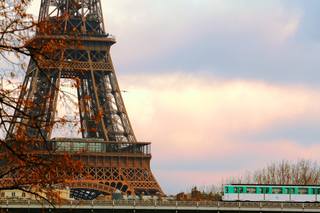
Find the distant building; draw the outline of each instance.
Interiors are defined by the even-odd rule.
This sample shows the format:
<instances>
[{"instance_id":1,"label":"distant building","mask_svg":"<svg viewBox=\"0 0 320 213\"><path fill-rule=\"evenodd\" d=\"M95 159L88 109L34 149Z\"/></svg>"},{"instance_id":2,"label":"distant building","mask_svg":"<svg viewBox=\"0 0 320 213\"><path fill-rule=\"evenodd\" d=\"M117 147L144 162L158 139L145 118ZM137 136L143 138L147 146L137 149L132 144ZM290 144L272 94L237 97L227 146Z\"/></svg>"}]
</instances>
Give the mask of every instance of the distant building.
<instances>
[{"instance_id":1,"label":"distant building","mask_svg":"<svg viewBox=\"0 0 320 213\"><path fill-rule=\"evenodd\" d=\"M39 196L36 195L31 193L25 192L21 190L1 190L0 195L0 200L15 199L20 200L18 199L35 200L39 199L39 197L40 196L46 197L47 196L43 193L39 193ZM56 193L58 193L61 199L70 200L72 200L72 198L70 198L70 191L68 190L56 190Z\"/></svg>"}]
</instances>

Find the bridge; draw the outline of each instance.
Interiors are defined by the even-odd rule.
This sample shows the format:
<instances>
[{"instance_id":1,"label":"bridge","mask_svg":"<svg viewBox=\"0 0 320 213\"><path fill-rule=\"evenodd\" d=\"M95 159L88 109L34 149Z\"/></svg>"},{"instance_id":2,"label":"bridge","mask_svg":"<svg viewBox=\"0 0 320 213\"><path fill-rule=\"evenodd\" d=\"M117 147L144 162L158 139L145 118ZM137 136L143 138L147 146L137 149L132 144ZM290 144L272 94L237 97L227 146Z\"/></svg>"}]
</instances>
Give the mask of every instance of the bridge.
<instances>
[{"instance_id":1,"label":"bridge","mask_svg":"<svg viewBox=\"0 0 320 213\"><path fill-rule=\"evenodd\" d=\"M74 201L62 202L53 207L51 204L37 201L25 200L2 200L0 203L0 212L24 213L63 212L91 213L96 212L96 213L109 212L119 213L130 212L138 213L155 212L163 213L168 212L172 213L199 212L214 212L218 213L231 212L305 212L320 212L320 203L290 203L268 202L233 202L211 201L203 201L199 202L193 201L137 201L133 200L127 201Z\"/></svg>"}]
</instances>

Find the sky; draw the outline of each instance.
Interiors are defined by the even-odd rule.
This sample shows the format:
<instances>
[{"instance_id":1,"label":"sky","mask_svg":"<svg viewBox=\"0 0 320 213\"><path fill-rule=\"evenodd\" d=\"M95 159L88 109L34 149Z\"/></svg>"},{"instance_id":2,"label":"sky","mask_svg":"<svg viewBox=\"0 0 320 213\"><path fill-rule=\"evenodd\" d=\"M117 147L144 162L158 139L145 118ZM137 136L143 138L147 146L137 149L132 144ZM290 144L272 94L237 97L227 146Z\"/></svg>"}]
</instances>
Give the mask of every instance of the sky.
<instances>
[{"instance_id":1,"label":"sky","mask_svg":"<svg viewBox=\"0 0 320 213\"><path fill-rule=\"evenodd\" d=\"M189 189L195 185L205 185L220 184L229 179L266 166L272 162L283 160L295 161L301 159L320 161L320 133L318 129L320 125L320 59L320 31L318 25L320 18L320 1L315 0L142 0L102 0L103 12L107 31L116 36L118 42L113 46L111 53L121 89L128 91L123 94L127 110L136 135L139 141L152 141L152 170L163 189L168 195ZM39 8L39 0L34 0L31 10L36 14Z\"/></svg>"}]
</instances>

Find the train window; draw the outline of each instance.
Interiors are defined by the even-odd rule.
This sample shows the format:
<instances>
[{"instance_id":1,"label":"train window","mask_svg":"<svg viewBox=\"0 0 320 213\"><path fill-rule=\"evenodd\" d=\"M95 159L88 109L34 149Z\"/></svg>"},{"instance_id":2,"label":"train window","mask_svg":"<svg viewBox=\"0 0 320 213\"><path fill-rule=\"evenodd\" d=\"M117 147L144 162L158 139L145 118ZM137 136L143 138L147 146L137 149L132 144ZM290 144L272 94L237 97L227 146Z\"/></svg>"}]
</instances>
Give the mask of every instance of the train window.
<instances>
[{"instance_id":1,"label":"train window","mask_svg":"<svg viewBox=\"0 0 320 213\"><path fill-rule=\"evenodd\" d=\"M282 194L282 188L274 187L276 188L272 188L272 193L275 194Z\"/></svg>"},{"instance_id":2,"label":"train window","mask_svg":"<svg viewBox=\"0 0 320 213\"><path fill-rule=\"evenodd\" d=\"M270 189L267 187L263 187L262 189L261 187L261 191L263 194L267 194L270 193Z\"/></svg>"},{"instance_id":3,"label":"train window","mask_svg":"<svg viewBox=\"0 0 320 213\"><path fill-rule=\"evenodd\" d=\"M225 193L228 193L229 191L229 187L226 186L225 189Z\"/></svg>"},{"instance_id":4,"label":"train window","mask_svg":"<svg viewBox=\"0 0 320 213\"><path fill-rule=\"evenodd\" d=\"M244 189L243 191L243 187L235 187L235 193L243 193Z\"/></svg>"},{"instance_id":5,"label":"train window","mask_svg":"<svg viewBox=\"0 0 320 213\"><path fill-rule=\"evenodd\" d=\"M308 194L308 192L307 188L299 188L298 191L299 194Z\"/></svg>"},{"instance_id":6,"label":"train window","mask_svg":"<svg viewBox=\"0 0 320 213\"><path fill-rule=\"evenodd\" d=\"M295 189L293 188L287 188L287 194L295 194Z\"/></svg>"},{"instance_id":7,"label":"train window","mask_svg":"<svg viewBox=\"0 0 320 213\"><path fill-rule=\"evenodd\" d=\"M247 189L247 193L256 193L257 191L258 190L254 187L248 187Z\"/></svg>"},{"instance_id":8,"label":"train window","mask_svg":"<svg viewBox=\"0 0 320 213\"><path fill-rule=\"evenodd\" d=\"M320 194L320 188L312 188L312 194Z\"/></svg>"}]
</instances>

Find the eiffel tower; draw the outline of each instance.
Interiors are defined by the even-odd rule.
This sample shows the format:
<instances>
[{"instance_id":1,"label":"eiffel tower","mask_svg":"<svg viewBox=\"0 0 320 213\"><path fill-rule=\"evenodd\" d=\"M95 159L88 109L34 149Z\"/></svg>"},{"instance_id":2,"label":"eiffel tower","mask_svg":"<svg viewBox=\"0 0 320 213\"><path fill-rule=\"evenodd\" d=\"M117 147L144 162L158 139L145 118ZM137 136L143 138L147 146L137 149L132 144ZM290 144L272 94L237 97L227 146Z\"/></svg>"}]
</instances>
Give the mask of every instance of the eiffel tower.
<instances>
[{"instance_id":1,"label":"eiffel tower","mask_svg":"<svg viewBox=\"0 0 320 213\"><path fill-rule=\"evenodd\" d=\"M117 42L114 37L106 33L100 0L42 0L39 15L39 23L48 26L49 30L44 31L38 30L32 42L40 46L47 45L52 41L65 43L64 47L39 57L31 57L18 102L18 106L8 131L7 138L12 137L23 128L29 138L44 138L60 152L77 153L75 158L81 161L85 167L82 176L69 181L70 194L72 198L89 200L97 198L101 194L106 195L118 191L127 195L163 195L162 190L152 174L150 167L151 154L150 143L137 142L126 111L117 80L110 54L110 47ZM57 107L58 93L62 79L71 79L77 82L77 95L82 138L51 138ZM33 107L28 106L29 101L33 103Z\"/></svg>"}]
</instances>

